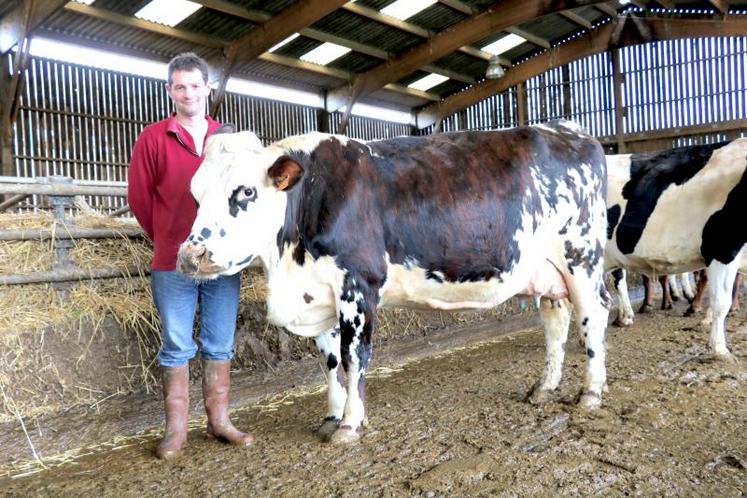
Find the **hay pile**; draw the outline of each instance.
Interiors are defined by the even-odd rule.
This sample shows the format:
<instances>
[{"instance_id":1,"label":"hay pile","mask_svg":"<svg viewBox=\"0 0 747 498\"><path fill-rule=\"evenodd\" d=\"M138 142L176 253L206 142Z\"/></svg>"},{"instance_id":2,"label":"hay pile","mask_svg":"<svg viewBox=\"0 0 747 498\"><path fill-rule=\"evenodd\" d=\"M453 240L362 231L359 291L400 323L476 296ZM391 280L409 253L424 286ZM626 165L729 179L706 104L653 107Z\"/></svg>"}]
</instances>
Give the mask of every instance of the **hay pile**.
<instances>
[{"instance_id":1,"label":"hay pile","mask_svg":"<svg viewBox=\"0 0 747 498\"><path fill-rule=\"evenodd\" d=\"M9 285L0 287L0 302L3 312L0 316L0 382L4 395L0 401L0 421L19 416L33 416L84 403L91 404L113 392L121 393L144 389L150 391L157 385L152 371L154 358L160 342L156 314L152 304L148 274L151 255L150 243L145 239L131 239L123 235L115 239L76 239L69 253L71 261L82 269L107 268L136 268L136 273L126 278L92 280L58 284ZM0 275L25 274L51 270L56 260L54 240L29 240L25 241L0 241ZM117 381L104 388L95 384L100 373L95 366L101 356L100 345L113 333L125 335L121 339L132 347L133 353L127 353L127 363L132 367L125 375L116 374ZM16 215L0 214L0 227L7 229L61 229L50 213ZM77 227L119 229L137 227L132 220L114 219L101 215L86 214L74 217L73 222ZM106 358L116 365L118 358Z\"/></svg>"}]
</instances>

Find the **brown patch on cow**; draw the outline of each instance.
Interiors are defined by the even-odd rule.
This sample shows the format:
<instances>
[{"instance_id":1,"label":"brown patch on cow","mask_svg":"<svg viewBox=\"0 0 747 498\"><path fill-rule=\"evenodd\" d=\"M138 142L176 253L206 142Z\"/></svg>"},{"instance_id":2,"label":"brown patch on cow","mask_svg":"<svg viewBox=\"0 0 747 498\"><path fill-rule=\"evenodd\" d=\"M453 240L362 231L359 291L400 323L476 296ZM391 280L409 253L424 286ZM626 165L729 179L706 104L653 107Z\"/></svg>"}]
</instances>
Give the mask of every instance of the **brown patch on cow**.
<instances>
[{"instance_id":1,"label":"brown patch on cow","mask_svg":"<svg viewBox=\"0 0 747 498\"><path fill-rule=\"evenodd\" d=\"M304 293L303 297L304 301L308 304L312 302L315 299L310 294L306 293Z\"/></svg>"}]
</instances>

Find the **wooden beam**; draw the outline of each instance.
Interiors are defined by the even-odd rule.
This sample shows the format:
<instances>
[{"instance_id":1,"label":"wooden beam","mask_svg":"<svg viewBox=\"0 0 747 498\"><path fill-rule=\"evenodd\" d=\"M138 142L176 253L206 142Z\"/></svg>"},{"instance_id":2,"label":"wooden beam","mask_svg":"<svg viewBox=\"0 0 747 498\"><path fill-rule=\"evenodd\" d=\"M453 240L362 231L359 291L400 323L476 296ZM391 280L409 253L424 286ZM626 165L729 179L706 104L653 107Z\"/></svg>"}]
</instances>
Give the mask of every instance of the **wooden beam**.
<instances>
[{"instance_id":1,"label":"wooden beam","mask_svg":"<svg viewBox=\"0 0 747 498\"><path fill-rule=\"evenodd\" d=\"M266 52L257 57L261 60L285 66L312 72L344 80L349 80L353 77L352 73L339 69L311 63L297 59L268 52ZM390 91L435 102L440 101L440 97L436 94L413 89L401 85L389 84L382 88Z\"/></svg>"},{"instance_id":2,"label":"wooden beam","mask_svg":"<svg viewBox=\"0 0 747 498\"><path fill-rule=\"evenodd\" d=\"M270 14L260 11L243 7L234 3L223 0L192 0L193 2L215 11L225 13L243 19L248 20L257 24L262 24L268 21L272 17Z\"/></svg>"},{"instance_id":3,"label":"wooden beam","mask_svg":"<svg viewBox=\"0 0 747 498\"><path fill-rule=\"evenodd\" d=\"M347 0L299 0L260 26L252 30L231 43L225 50L227 58L235 60L236 62L254 59L280 41L310 25L329 14L347 2Z\"/></svg>"},{"instance_id":4,"label":"wooden beam","mask_svg":"<svg viewBox=\"0 0 747 498\"><path fill-rule=\"evenodd\" d=\"M74 2L68 2L64 8L68 11L94 18L122 26L139 29L162 35L171 37L212 48L223 48L227 46L227 43L212 37L179 29L125 15L119 14L108 10L95 7Z\"/></svg>"},{"instance_id":5,"label":"wooden beam","mask_svg":"<svg viewBox=\"0 0 747 498\"><path fill-rule=\"evenodd\" d=\"M439 4L440 3L449 7L464 14L468 15L472 15L478 12L470 6L458 0L439 0Z\"/></svg>"},{"instance_id":6,"label":"wooden beam","mask_svg":"<svg viewBox=\"0 0 747 498\"><path fill-rule=\"evenodd\" d=\"M312 28L305 28L298 31L300 35L319 41L335 43L357 52L384 60L388 59L390 54L378 48L356 42ZM272 16L262 11L246 8L221 0L198 0L197 3L211 9L260 24L268 21ZM442 75L455 80L470 84L475 84L475 78L464 74L446 70L432 65L427 65L422 70ZM488 58L488 54L481 58Z\"/></svg>"},{"instance_id":7,"label":"wooden beam","mask_svg":"<svg viewBox=\"0 0 747 498\"><path fill-rule=\"evenodd\" d=\"M5 15L0 21L0 54L5 54L22 40L25 35L27 15L26 5L30 0L21 0L18 6ZM31 11L28 18L28 29L32 32L48 18L52 14L63 7L67 2L67 0L36 0L31 3Z\"/></svg>"},{"instance_id":8,"label":"wooden beam","mask_svg":"<svg viewBox=\"0 0 747 498\"><path fill-rule=\"evenodd\" d=\"M728 2L725 0L708 0L708 2L722 14L726 14L728 11Z\"/></svg>"},{"instance_id":9,"label":"wooden beam","mask_svg":"<svg viewBox=\"0 0 747 498\"><path fill-rule=\"evenodd\" d=\"M444 56L463 46L468 45L488 35L541 16L569 8L600 3L596 0L559 0L552 2L546 2L542 0L504 0L495 4L485 11L470 17L442 31L405 53L392 59L385 63L357 76L352 85L346 85L330 92L328 100L329 110L335 110L345 105L349 106L359 98L369 94L387 83L398 80L427 64Z\"/></svg>"},{"instance_id":10,"label":"wooden beam","mask_svg":"<svg viewBox=\"0 0 747 498\"><path fill-rule=\"evenodd\" d=\"M418 26L384 14L378 11L358 4L350 1L341 8L355 14L400 30L427 39L437 34ZM486 60L490 59L490 54L473 47L467 45L456 49L459 51L468 55Z\"/></svg>"},{"instance_id":11,"label":"wooden beam","mask_svg":"<svg viewBox=\"0 0 747 498\"><path fill-rule=\"evenodd\" d=\"M546 39L529 32L523 29L514 26L505 29L504 31L517 35L525 39L529 42L543 48L548 49L552 46L549 40Z\"/></svg>"},{"instance_id":12,"label":"wooden beam","mask_svg":"<svg viewBox=\"0 0 747 498\"><path fill-rule=\"evenodd\" d=\"M560 11L559 14L574 23L588 30L594 29L592 23L585 18L571 11Z\"/></svg>"},{"instance_id":13,"label":"wooden beam","mask_svg":"<svg viewBox=\"0 0 747 498\"><path fill-rule=\"evenodd\" d=\"M747 131L747 119L741 119L737 120L723 121L717 123L713 123L689 126L669 128L636 133L624 134L623 139L627 144L657 140L678 138L679 137L701 135L711 133L737 131ZM616 135L598 137L598 139L603 145L612 145L618 140Z\"/></svg>"},{"instance_id":14,"label":"wooden beam","mask_svg":"<svg viewBox=\"0 0 747 498\"><path fill-rule=\"evenodd\" d=\"M360 53L384 60L388 59L390 54L383 50L366 45L310 28L300 30L300 34L319 41L329 42L334 43ZM442 75L455 80L471 84L476 82L473 77L445 69L429 64L421 68L426 71Z\"/></svg>"},{"instance_id":15,"label":"wooden beam","mask_svg":"<svg viewBox=\"0 0 747 498\"><path fill-rule=\"evenodd\" d=\"M576 38L563 45L554 48L507 70L504 77L496 80L487 80L464 91L451 96L435 105L427 107L418 113L417 123L420 128L426 127L473 104L544 72L590 55L602 52L608 49L611 36L620 21L615 21L602 26L584 36ZM665 19L647 18L646 23L651 30L652 40L669 40L673 39L724 36L742 36L747 30L747 18L741 16L721 20L709 18L705 19Z\"/></svg>"},{"instance_id":16,"label":"wooden beam","mask_svg":"<svg viewBox=\"0 0 747 498\"><path fill-rule=\"evenodd\" d=\"M593 6L598 10L614 18L619 14L615 6L611 5L613 4L617 5L615 1L611 3L604 3Z\"/></svg>"},{"instance_id":17,"label":"wooden beam","mask_svg":"<svg viewBox=\"0 0 747 498\"><path fill-rule=\"evenodd\" d=\"M238 62L255 59L274 45L291 35L321 19L344 4L348 0L299 0L262 24L229 44L224 50L225 57L217 89L213 96L211 107L211 114L216 116L225 96L227 82Z\"/></svg>"},{"instance_id":18,"label":"wooden beam","mask_svg":"<svg viewBox=\"0 0 747 498\"><path fill-rule=\"evenodd\" d=\"M671 0L656 0L656 2L660 4L663 7L667 9L671 10L675 9L675 5L673 1Z\"/></svg>"}]
</instances>

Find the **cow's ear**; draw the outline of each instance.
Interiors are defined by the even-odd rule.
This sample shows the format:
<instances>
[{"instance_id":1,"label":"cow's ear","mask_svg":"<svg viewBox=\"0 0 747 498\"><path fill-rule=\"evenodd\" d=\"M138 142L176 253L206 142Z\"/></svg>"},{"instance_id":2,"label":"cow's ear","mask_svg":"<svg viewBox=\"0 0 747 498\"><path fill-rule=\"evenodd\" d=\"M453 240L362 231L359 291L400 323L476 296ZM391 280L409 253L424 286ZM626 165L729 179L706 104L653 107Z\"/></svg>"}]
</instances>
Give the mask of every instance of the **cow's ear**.
<instances>
[{"instance_id":1,"label":"cow's ear","mask_svg":"<svg viewBox=\"0 0 747 498\"><path fill-rule=\"evenodd\" d=\"M236 128L234 124L230 123L226 123L221 125L212 133L214 134L236 133Z\"/></svg>"},{"instance_id":2,"label":"cow's ear","mask_svg":"<svg viewBox=\"0 0 747 498\"><path fill-rule=\"evenodd\" d=\"M279 190L287 190L293 187L301 177L304 171L300 164L291 158L286 156L285 156L278 159L268 170L268 175L272 181L274 186Z\"/></svg>"}]
</instances>

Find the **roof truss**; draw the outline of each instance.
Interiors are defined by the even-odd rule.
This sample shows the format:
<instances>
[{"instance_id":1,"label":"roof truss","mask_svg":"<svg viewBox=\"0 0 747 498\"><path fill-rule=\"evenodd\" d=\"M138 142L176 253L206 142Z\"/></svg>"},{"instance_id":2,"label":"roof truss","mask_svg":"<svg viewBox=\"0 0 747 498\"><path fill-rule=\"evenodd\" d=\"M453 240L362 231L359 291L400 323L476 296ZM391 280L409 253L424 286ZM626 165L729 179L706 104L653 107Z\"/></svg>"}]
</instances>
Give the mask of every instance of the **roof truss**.
<instances>
[{"instance_id":1,"label":"roof truss","mask_svg":"<svg viewBox=\"0 0 747 498\"><path fill-rule=\"evenodd\" d=\"M577 38L543 53L523 63L508 69L502 78L495 80L486 80L464 91L447 98L436 104L427 107L417 114L418 127L422 128L438 123L446 117L482 100L549 70L588 56L621 46L636 44L650 41L719 36L742 36L747 30L747 18L742 16L725 19L679 19L649 18L638 20L645 24L650 40L646 40L640 33L641 28L636 26L630 37L620 36L621 30L620 25L626 23L626 17L600 27L584 36ZM621 38L618 45L613 40L615 36Z\"/></svg>"}]
</instances>

